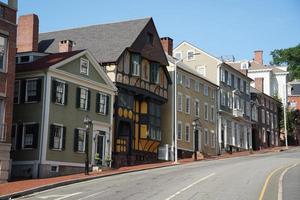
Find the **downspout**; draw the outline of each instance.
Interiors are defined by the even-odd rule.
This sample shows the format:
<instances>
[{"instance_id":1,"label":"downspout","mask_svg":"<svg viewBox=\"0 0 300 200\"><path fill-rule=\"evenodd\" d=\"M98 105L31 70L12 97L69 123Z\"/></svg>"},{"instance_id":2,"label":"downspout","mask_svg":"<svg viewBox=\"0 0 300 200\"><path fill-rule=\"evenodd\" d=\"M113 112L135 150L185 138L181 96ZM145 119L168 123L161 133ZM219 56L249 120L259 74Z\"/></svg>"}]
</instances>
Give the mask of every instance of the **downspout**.
<instances>
[{"instance_id":1,"label":"downspout","mask_svg":"<svg viewBox=\"0 0 300 200\"><path fill-rule=\"evenodd\" d=\"M217 117L216 125L217 123L216 129L217 129L216 133L217 133L216 137L217 143L215 144L218 144L218 148L216 148L216 153L217 155L221 155L221 148L220 144L221 146L219 139L219 135L220 133L218 132L222 130L219 130L219 126L220 112L219 113L220 107L220 100L221 102L220 95L220 68L222 64L223 63L221 63L217 65L217 83L218 87L217 92L217 115L216 119Z\"/></svg>"}]
</instances>

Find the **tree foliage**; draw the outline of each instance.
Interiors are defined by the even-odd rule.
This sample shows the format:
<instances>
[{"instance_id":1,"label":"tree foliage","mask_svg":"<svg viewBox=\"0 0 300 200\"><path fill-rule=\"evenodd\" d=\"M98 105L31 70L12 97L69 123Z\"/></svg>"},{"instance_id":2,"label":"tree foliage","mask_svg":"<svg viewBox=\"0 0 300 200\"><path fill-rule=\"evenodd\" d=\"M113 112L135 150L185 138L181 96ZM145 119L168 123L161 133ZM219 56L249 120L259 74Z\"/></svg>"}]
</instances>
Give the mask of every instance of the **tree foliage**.
<instances>
[{"instance_id":1,"label":"tree foliage","mask_svg":"<svg viewBox=\"0 0 300 200\"><path fill-rule=\"evenodd\" d=\"M275 49L275 50L271 52L271 57L272 55L273 60L271 63L271 64L280 65L286 65L288 66L288 70L290 73L290 78L291 80L296 79L300 79L300 44L297 45L297 46L289 48L283 49Z\"/></svg>"}]
</instances>

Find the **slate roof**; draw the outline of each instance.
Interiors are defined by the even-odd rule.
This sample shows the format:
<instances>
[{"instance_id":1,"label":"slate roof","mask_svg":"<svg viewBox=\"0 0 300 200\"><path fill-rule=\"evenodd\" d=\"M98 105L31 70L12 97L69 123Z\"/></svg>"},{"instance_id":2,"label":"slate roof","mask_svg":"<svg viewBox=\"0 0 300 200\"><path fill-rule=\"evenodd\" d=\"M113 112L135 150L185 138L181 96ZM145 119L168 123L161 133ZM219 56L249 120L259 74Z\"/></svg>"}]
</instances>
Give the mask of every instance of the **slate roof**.
<instances>
[{"instance_id":1,"label":"slate roof","mask_svg":"<svg viewBox=\"0 0 300 200\"><path fill-rule=\"evenodd\" d=\"M16 67L16 72L22 72L35 71L48 69L50 67L64 60L84 51L85 50L78 50L76 51L50 54L42 57L43 58L38 59L35 61L29 63L17 64Z\"/></svg>"},{"instance_id":2,"label":"slate roof","mask_svg":"<svg viewBox=\"0 0 300 200\"><path fill-rule=\"evenodd\" d=\"M76 44L73 48L73 50L88 49L95 57L99 63L116 62L125 49L131 46L148 23L152 18L145 18L141 19L114 23L90 26L59 31L53 32L43 33L39 34L39 52L48 52L53 53L58 51L58 45L60 41L65 40L73 40Z\"/></svg>"}]
</instances>

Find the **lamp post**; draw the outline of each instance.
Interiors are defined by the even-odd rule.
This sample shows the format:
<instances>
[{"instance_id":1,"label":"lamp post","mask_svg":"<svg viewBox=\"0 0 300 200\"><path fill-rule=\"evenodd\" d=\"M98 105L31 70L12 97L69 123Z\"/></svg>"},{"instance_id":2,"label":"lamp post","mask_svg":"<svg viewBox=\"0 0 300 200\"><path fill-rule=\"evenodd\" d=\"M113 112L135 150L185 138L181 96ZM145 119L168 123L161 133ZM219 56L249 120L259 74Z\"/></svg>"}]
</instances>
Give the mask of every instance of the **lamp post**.
<instances>
[{"instance_id":1,"label":"lamp post","mask_svg":"<svg viewBox=\"0 0 300 200\"><path fill-rule=\"evenodd\" d=\"M85 145L85 155L86 153L85 162L85 175L89 175L89 146L88 148L89 140L89 135L90 129L92 125L92 121L87 115L84 119L84 124L86 128L86 132Z\"/></svg>"},{"instance_id":2,"label":"lamp post","mask_svg":"<svg viewBox=\"0 0 300 200\"><path fill-rule=\"evenodd\" d=\"M173 79L174 85L174 96L173 94L174 103L173 107L174 111L174 118L173 125L174 133L173 137L174 151L174 164L177 164L178 162L178 157L177 153L178 149L177 144L177 110L177 65L178 63L183 61L186 57L179 59L175 58L174 65L174 75ZM201 54L199 53L193 53L192 56Z\"/></svg>"},{"instance_id":3,"label":"lamp post","mask_svg":"<svg viewBox=\"0 0 300 200\"><path fill-rule=\"evenodd\" d=\"M286 94L287 96L286 91L286 84L283 84L283 96L282 101L283 105L284 117L284 124L285 140L285 148L288 149L288 145L287 132L287 112L286 114L287 110L286 112L287 103Z\"/></svg>"},{"instance_id":4,"label":"lamp post","mask_svg":"<svg viewBox=\"0 0 300 200\"><path fill-rule=\"evenodd\" d=\"M200 120L201 119L197 118L193 120L192 124L194 131L194 159L196 162L197 158L197 154L198 146L196 142L196 139L198 140L199 140L199 131L198 133L198 137L196 138L196 132L196 130L197 132L200 127Z\"/></svg>"}]
</instances>

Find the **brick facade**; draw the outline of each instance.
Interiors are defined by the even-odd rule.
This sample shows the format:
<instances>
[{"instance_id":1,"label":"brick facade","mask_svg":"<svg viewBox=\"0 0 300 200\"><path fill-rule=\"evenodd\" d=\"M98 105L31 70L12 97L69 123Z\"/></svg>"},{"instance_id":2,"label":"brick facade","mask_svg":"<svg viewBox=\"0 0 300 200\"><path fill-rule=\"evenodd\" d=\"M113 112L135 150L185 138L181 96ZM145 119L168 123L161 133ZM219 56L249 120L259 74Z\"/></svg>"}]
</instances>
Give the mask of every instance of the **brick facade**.
<instances>
[{"instance_id":1,"label":"brick facade","mask_svg":"<svg viewBox=\"0 0 300 200\"><path fill-rule=\"evenodd\" d=\"M290 105L289 104L289 109L300 110L300 96L288 96L288 101Z\"/></svg>"},{"instance_id":2,"label":"brick facade","mask_svg":"<svg viewBox=\"0 0 300 200\"><path fill-rule=\"evenodd\" d=\"M8 179L10 171L10 161L11 133L12 120L13 106L14 86L15 72L15 65L16 43L16 10L10 7L5 4L1 3L0 5L4 10L4 15L0 19L0 32L2 36L6 37L8 42L7 53L7 61L4 68L4 72L0 72L0 97L4 102L4 121L0 123L2 126L2 136L0 143L0 183L4 182Z\"/></svg>"}]
</instances>

